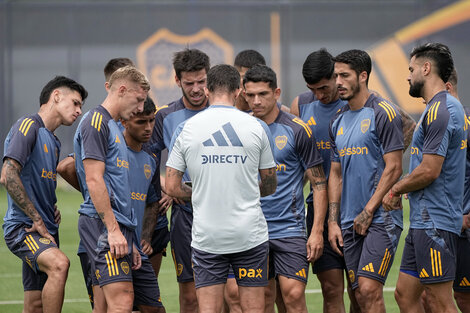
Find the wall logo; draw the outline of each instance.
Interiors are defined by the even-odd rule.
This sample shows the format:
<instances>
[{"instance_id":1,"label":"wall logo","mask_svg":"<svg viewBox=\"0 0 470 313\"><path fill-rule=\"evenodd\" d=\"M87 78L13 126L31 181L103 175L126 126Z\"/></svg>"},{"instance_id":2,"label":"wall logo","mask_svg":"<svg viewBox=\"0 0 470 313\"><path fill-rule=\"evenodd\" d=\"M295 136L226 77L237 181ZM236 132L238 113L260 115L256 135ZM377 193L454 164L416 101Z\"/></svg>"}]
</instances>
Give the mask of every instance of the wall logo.
<instances>
[{"instance_id":1,"label":"wall logo","mask_svg":"<svg viewBox=\"0 0 470 313\"><path fill-rule=\"evenodd\" d=\"M284 135L280 136L278 136L275 138L275 142L278 149L281 150L286 146L288 138Z\"/></svg>"},{"instance_id":2,"label":"wall logo","mask_svg":"<svg viewBox=\"0 0 470 313\"><path fill-rule=\"evenodd\" d=\"M203 142L203 144L205 147L217 145L218 146L231 146L229 145L234 146L243 147L243 146L238 136L230 123L227 123L222 126L222 130L215 131L212 135L214 141L210 138ZM214 143L215 140L215 145Z\"/></svg>"},{"instance_id":3,"label":"wall logo","mask_svg":"<svg viewBox=\"0 0 470 313\"><path fill-rule=\"evenodd\" d=\"M148 78L151 84L151 95L156 102L158 106L166 104L181 96L181 92L175 82L175 74L172 64L172 57L175 52L183 50L188 47L198 49L206 53L210 58L211 66L222 63L231 64L233 61L233 46L227 41L209 28L204 28L192 35L186 36L176 34L165 28L161 28L137 47L137 66Z\"/></svg>"}]
</instances>

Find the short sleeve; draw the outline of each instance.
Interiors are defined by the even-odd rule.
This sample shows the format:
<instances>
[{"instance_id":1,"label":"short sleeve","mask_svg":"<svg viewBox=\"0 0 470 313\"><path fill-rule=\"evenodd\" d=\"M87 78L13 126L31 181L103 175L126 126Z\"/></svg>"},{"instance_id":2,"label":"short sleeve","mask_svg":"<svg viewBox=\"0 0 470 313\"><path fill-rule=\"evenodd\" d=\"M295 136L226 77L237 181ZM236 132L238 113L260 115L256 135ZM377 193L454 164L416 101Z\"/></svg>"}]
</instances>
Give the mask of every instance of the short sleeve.
<instances>
[{"instance_id":1,"label":"short sleeve","mask_svg":"<svg viewBox=\"0 0 470 313\"><path fill-rule=\"evenodd\" d=\"M339 157L339 156L335 141L336 136L335 135L335 130L336 128L334 122L334 118L330 123L329 129L330 145L330 160L333 162L340 162Z\"/></svg>"},{"instance_id":2,"label":"short sleeve","mask_svg":"<svg viewBox=\"0 0 470 313\"><path fill-rule=\"evenodd\" d=\"M297 153L305 165L306 168L311 168L315 166L324 163L321 155L316 146L316 140L310 126L297 118L293 121L298 124L302 127L295 132L295 148Z\"/></svg>"},{"instance_id":3,"label":"short sleeve","mask_svg":"<svg viewBox=\"0 0 470 313\"><path fill-rule=\"evenodd\" d=\"M272 142L273 142L271 133L268 127L266 126L267 127L263 127L263 129L261 139L261 153L259 163L259 169L266 169L276 167L273 156L273 151ZM265 122L260 122L263 123Z\"/></svg>"},{"instance_id":4,"label":"short sleeve","mask_svg":"<svg viewBox=\"0 0 470 313\"><path fill-rule=\"evenodd\" d=\"M184 139L182 133L182 131L184 124L179 125L172 138L171 143L169 149L169 155L168 160L166 164L167 167L171 167L175 169L184 173L187 167L184 156Z\"/></svg>"},{"instance_id":5,"label":"short sleeve","mask_svg":"<svg viewBox=\"0 0 470 313\"><path fill-rule=\"evenodd\" d=\"M430 106L422 121L424 133L423 148L423 154L437 154L441 156L446 156L449 143L450 131L448 127L450 115L445 104L444 105L439 101Z\"/></svg>"},{"instance_id":6,"label":"short sleeve","mask_svg":"<svg viewBox=\"0 0 470 313\"><path fill-rule=\"evenodd\" d=\"M82 160L87 159L93 159L105 162L108 149L108 139L110 131L108 126L106 122L103 122L103 116L100 112L96 111L87 115L86 119L81 123L80 127L80 131L82 139Z\"/></svg>"},{"instance_id":7,"label":"short sleeve","mask_svg":"<svg viewBox=\"0 0 470 313\"><path fill-rule=\"evenodd\" d=\"M23 118L16 122L10 131L10 135L9 139L8 146L4 154L4 158L10 158L16 160L23 168L25 165L27 160L33 149L35 145L40 125L38 125L38 122L33 119L29 118Z\"/></svg>"},{"instance_id":8,"label":"short sleeve","mask_svg":"<svg viewBox=\"0 0 470 313\"><path fill-rule=\"evenodd\" d=\"M401 116L396 108L391 104L384 100L382 100L377 106L375 112L376 128L377 134L382 145L385 154L386 153L404 149L404 143L402 121Z\"/></svg>"}]
</instances>

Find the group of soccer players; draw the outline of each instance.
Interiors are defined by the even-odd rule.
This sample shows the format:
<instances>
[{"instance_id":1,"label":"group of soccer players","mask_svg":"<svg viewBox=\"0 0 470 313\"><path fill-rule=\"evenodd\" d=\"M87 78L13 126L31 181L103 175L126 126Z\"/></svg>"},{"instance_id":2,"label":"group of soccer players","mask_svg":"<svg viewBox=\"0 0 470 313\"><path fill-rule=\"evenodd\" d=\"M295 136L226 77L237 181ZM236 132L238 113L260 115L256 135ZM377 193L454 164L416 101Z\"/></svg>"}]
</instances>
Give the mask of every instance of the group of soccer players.
<instances>
[{"instance_id":1,"label":"group of soccer players","mask_svg":"<svg viewBox=\"0 0 470 313\"><path fill-rule=\"evenodd\" d=\"M417 124L408 114L367 87L372 67L371 57L363 50L348 50L334 57L324 48L309 54L301 70L309 91L296 96L289 109L278 102L281 93L275 73L256 50L239 52L233 65L210 66L209 56L196 49L186 49L174 54L175 79L183 97L157 109L148 94L150 83L128 58L111 59L105 68L107 98L83 116L74 137L74 152L59 163L60 143L52 132L61 125L71 125L81 113L87 92L81 84L60 75L52 80L41 91L39 113L18 119L6 138L1 179L8 193L8 207L3 226L7 247L23 261L24 312L61 312L70 260L59 249L58 226L60 218L55 195L57 172L81 193L84 200L79 209L80 258L93 312L165 312L156 277L169 239L176 272L181 312L275 312L307 312L305 293L310 263L322 286L324 312L345 312L343 297L345 272L352 312L386 312L382 289L392 265L403 227L402 194L410 200L410 229L406 238L395 295L401 312L457 312L453 296L462 312L470 312L470 232L470 186L470 159L467 148L469 120L457 96L457 76L449 47L432 42L412 49L409 70L410 96L422 98L427 105ZM403 153L411 143L410 173L401 178ZM163 150L169 150L166 178L160 177L159 162ZM303 188L307 180L311 187L305 212ZM165 210L172 206L169 234Z\"/></svg>"}]
</instances>

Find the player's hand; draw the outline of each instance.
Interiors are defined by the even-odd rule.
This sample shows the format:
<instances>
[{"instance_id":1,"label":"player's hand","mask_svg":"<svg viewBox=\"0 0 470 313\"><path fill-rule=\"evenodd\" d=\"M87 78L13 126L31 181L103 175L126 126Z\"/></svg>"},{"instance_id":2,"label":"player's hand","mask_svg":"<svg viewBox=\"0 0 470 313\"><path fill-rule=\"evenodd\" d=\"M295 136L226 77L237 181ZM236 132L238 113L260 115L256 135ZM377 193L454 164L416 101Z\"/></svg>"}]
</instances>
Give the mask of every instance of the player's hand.
<instances>
[{"instance_id":1,"label":"player's hand","mask_svg":"<svg viewBox=\"0 0 470 313\"><path fill-rule=\"evenodd\" d=\"M159 202L159 212L157 212L161 215L165 215L170 207L172 206L173 202L173 198L169 196L165 193L162 191L161 193L162 197Z\"/></svg>"},{"instance_id":2,"label":"player's hand","mask_svg":"<svg viewBox=\"0 0 470 313\"><path fill-rule=\"evenodd\" d=\"M384 197L382 201L382 204L385 211L399 210L403 210L402 201L402 196L400 195L395 194L390 190Z\"/></svg>"},{"instance_id":3,"label":"player's hand","mask_svg":"<svg viewBox=\"0 0 470 313\"><path fill-rule=\"evenodd\" d=\"M59 209L58 211L57 205L54 205L54 220L57 225L59 225L61 222L61 213Z\"/></svg>"},{"instance_id":4,"label":"player's hand","mask_svg":"<svg viewBox=\"0 0 470 313\"><path fill-rule=\"evenodd\" d=\"M180 205L184 205L185 203L185 201L184 200L173 197L172 200L173 198L173 203Z\"/></svg>"},{"instance_id":5,"label":"player's hand","mask_svg":"<svg viewBox=\"0 0 470 313\"><path fill-rule=\"evenodd\" d=\"M38 220L34 221L33 222L32 226L29 228L25 228L25 231L28 232L36 232L40 234L41 236L50 240L55 244L56 244L54 237L49 233L41 217Z\"/></svg>"},{"instance_id":6,"label":"player's hand","mask_svg":"<svg viewBox=\"0 0 470 313\"><path fill-rule=\"evenodd\" d=\"M142 263L141 256L137 248L134 243L134 245L132 253L132 270L137 270L141 267Z\"/></svg>"},{"instance_id":7,"label":"player's hand","mask_svg":"<svg viewBox=\"0 0 470 313\"><path fill-rule=\"evenodd\" d=\"M151 255L153 253L153 249L150 243L147 241L143 239L141 240L142 252L147 255Z\"/></svg>"},{"instance_id":8,"label":"player's hand","mask_svg":"<svg viewBox=\"0 0 470 313\"><path fill-rule=\"evenodd\" d=\"M328 236L329 242L332 248L338 255L343 256L343 254L340 249L340 247L342 248L344 244L343 245L343 240L340 227L339 226L337 222L328 222Z\"/></svg>"},{"instance_id":9,"label":"player's hand","mask_svg":"<svg viewBox=\"0 0 470 313\"><path fill-rule=\"evenodd\" d=\"M108 232L108 242L110 247L110 251L113 257L117 259L121 258L128 254L129 253L128 248L127 240L126 239L123 235L119 228L119 226L116 226L116 229L110 232Z\"/></svg>"},{"instance_id":10,"label":"player's hand","mask_svg":"<svg viewBox=\"0 0 470 313\"><path fill-rule=\"evenodd\" d=\"M470 214L465 214L467 215L463 215L463 216L462 230L460 231L464 232L465 230L470 228Z\"/></svg>"},{"instance_id":11,"label":"player's hand","mask_svg":"<svg viewBox=\"0 0 470 313\"><path fill-rule=\"evenodd\" d=\"M373 219L373 214L369 213L365 208L354 220L354 230L360 235L365 236L367 232L367 230L371 224Z\"/></svg>"},{"instance_id":12,"label":"player's hand","mask_svg":"<svg viewBox=\"0 0 470 313\"><path fill-rule=\"evenodd\" d=\"M323 235L322 233L314 232L312 230L312 232L308 239L307 244L307 259L309 262L313 262L317 260L323 253L323 248L324 244L323 239Z\"/></svg>"}]
</instances>

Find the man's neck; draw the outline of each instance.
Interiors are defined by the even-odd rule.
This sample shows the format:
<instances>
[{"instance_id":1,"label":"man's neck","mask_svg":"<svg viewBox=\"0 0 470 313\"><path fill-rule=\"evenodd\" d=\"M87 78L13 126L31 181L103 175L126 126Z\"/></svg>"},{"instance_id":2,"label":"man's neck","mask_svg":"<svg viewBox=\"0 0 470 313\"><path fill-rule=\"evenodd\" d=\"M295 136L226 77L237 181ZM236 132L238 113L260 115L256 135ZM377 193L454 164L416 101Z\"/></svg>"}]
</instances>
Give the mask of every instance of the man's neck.
<instances>
[{"instance_id":1,"label":"man's neck","mask_svg":"<svg viewBox=\"0 0 470 313\"><path fill-rule=\"evenodd\" d=\"M352 99L348 100L348 104L351 110L353 111L357 110L362 109L370 96L370 94L369 90L365 87L363 87L361 91L357 94Z\"/></svg>"},{"instance_id":2,"label":"man's neck","mask_svg":"<svg viewBox=\"0 0 470 313\"><path fill-rule=\"evenodd\" d=\"M120 116L119 114L118 105L116 101L116 99L111 98L109 92L108 95L101 105L105 108L114 120L116 121L118 120Z\"/></svg>"},{"instance_id":3,"label":"man's neck","mask_svg":"<svg viewBox=\"0 0 470 313\"><path fill-rule=\"evenodd\" d=\"M235 104L235 99L232 97L226 94L217 94L213 95L210 95L209 97L210 105L219 105L233 107Z\"/></svg>"},{"instance_id":4,"label":"man's neck","mask_svg":"<svg viewBox=\"0 0 470 313\"><path fill-rule=\"evenodd\" d=\"M124 136L127 146L133 150L134 151L138 152L142 150L142 143L141 143L137 141L128 134L126 130L123 132Z\"/></svg>"},{"instance_id":5,"label":"man's neck","mask_svg":"<svg viewBox=\"0 0 470 313\"><path fill-rule=\"evenodd\" d=\"M445 84L441 81L435 81L429 83L424 86L423 87L423 98L428 105L431 100L437 93L447 90Z\"/></svg>"},{"instance_id":6,"label":"man's neck","mask_svg":"<svg viewBox=\"0 0 470 313\"><path fill-rule=\"evenodd\" d=\"M50 103L46 103L41 106L39 111L38 114L41 118L46 128L52 132L53 132L61 125L61 121L59 116L57 115L55 110L51 107L53 105Z\"/></svg>"},{"instance_id":7,"label":"man's neck","mask_svg":"<svg viewBox=\"0 0 470 313\"><path fill-rule=\"evenodd\" d=\"M262 118L261 118L265 123L269 125L273 123L277 118L280 113L280 109L278 108L277 103L276 103L272 110L266 115Z\"/></svg>"}]
</instances>

